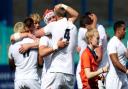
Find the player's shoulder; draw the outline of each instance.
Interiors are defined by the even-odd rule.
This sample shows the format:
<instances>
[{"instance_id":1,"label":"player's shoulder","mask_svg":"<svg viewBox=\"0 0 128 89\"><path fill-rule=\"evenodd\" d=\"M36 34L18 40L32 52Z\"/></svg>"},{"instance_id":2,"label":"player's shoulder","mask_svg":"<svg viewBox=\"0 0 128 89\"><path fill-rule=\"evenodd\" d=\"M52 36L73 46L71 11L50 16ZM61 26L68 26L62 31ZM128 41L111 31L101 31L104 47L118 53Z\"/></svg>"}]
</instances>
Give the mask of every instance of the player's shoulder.
<instances>
[{"instance_id":1,"label":"player's shoulder","mask_svg":"<svg viewBox=\"0 0 128 89\"><path fill-rule=\"evenodd\" d=\"M110 45L110 46L118 43L119 41L117 37L115 36L114 36L109 40L108 45Z\"/></svg>"},{"instance_id":2,"label":"player's shoulder","mask_svg":"<svg viewBox=\"0 0 128 89\"><path fill-rule=\"evenodd\" d=\"M86 33L87 32L87 28L80 27L78 31L81 33Z\"/></svg>"},{"instance_id":3,"label":"player's shoulder","mask_svg":"<svg viewBox=\"0 0 128 89\"><path fill-rule=\"evenodd\" d=\"M24 38L22 41L22 43L33 43L35 41L33 39L29 38Z\"/></svg>"},{"instance_id":4,"label":"player's shoulder","mask_svg":"<svg viewBox=\"0 0 128 89\"><path fill-rule=\"evenodd\" d=\"M39 39L42 40L49 40L49 37L47 36L43 36Z\"/></svg>"},{"instance_id":5,"label":"player's shoulder","mask_svg":"<svg viewBox=\"0 0 128 89\"><path fill-rule=\"evenodd\" d=\"M99 24L97 24L97 29L103 31L105 30L105 27L103 25Z\"/></svg>"}]
</instances>

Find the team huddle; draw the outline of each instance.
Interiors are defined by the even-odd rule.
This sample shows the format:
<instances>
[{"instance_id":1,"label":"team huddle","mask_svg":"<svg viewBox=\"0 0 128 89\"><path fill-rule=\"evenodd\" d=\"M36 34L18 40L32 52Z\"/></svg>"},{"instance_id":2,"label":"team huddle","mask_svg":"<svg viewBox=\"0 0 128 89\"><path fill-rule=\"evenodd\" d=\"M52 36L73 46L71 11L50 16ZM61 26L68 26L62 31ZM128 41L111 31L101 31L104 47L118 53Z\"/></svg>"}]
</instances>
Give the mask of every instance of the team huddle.
<instances>
[{"instance_id":1,"label":"team huddle","mask_svg":"<svg viewBox=\"0 0 128 89\"><path fill-rule=\"evenodd\" d=\"M64 4L58 4L54 6L54 9L47 9L44 13L42 17L46 25L42 28L39 23L40 23L41 19L40 15L36 13L32 14L22 22L17 22L14 27L14 34L10 36L11 44L8 51L9 63L11 69L15 70L14 88L17 89L74 89L75 81L77 82L78 89L128 89L128 80L127 78L128 70L126 67L126 63L128 56L128 50L121 41L124 37L126 32L125 21L117 21L114 25L114 35L108 42L108 37L103 26L103 25L97 23L97 16L92 12L86 12L84 15L80 16L80 27L78 30L74 23L78 20L79 13L71 7ZM74 54L76 50L79 54L79 62L77 66L76 73L74 73Z\"/></svg>"}]
</instances>

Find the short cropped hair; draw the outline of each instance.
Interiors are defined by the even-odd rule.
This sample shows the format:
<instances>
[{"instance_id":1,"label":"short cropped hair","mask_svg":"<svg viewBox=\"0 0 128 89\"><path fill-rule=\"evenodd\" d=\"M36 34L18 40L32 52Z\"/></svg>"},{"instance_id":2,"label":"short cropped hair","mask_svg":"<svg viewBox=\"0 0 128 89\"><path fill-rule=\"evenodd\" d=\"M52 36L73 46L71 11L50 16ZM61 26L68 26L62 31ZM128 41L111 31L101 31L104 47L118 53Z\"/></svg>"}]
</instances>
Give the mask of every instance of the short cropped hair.
<instances>
[{"instance_id":1,"label":"short cropped hair","mask_svg":"<svg viewBox=\"0 0 128 89\"><path fill-rule=\"evenodd\" d=\"M118 30L116 29L122 27L122 25L125 25L125 22L120 20L120 21L115 22L114 27L114 32L115 32Z\"/></svg>"},{"instance_id":2,"label":"short cropped hair","mask_svg":"<svg viewBox=\"0 0 128 89\"><path fill-rule=\"evenodd\" d=\"M22 22L17 22L14 26L14 31L15 33L18 32L20 33L25 32L24 23Z\"/></svg>"},{"instance_id":3,"label":"short cropped hair","mask_svg":"<svg viewBox=\"0 0 128 89\"><path fill-rule=\"evenodd\" d=\"M30 18L26 18L24 21L25 27L31 28L30 27L35 24L34 23L33 19L29 17Z\"/></svg>"},{"instance_id":4,"label":"short cropped hair","mask_svg":"<svg viewBox=\"0 0 128 89\"><path fill-rule=\"evenodd\" d=\"M94 22L93 21L89 16L85 15L83 16L81 16L80 19L80 27L86 27L86 25L90 25Z\"/></svg>"},{"instance_id":5,"label":"short cropped hair","mask_svg":"<svg viewBox=\"0 0 128 89\"><path fill-rule=\"evenodd\" d=\"M30 15L30 18L32 18L34 22L40 22L41 18L39 14L38 13L34 13Z\"/></svg>"},{"instance_id":6,"label":"short cropped hair","mask_svg":"<svg viewBox=\"0 0 128 89\"><path fill-rule=\"evenodd\" d=\"M62 8L60 8L56 11L55 12L56 15L60 17L67 17L67 14L65 9L61 7Z\"/></svg>"},{"instance_id":7,"label":"short cropped hair","mask_svg":"<svg viewBox=\"0 0 128 89\"><path fill-rule=\"evenodd\" d=\"M90 41L92 40L89 39L93 39L92 38L95 34L99 34L97 30L98 29L91 29L87 31L85 35L85 39L88 45L89 43L90 45Z\"/></svg>"}]
</instances>

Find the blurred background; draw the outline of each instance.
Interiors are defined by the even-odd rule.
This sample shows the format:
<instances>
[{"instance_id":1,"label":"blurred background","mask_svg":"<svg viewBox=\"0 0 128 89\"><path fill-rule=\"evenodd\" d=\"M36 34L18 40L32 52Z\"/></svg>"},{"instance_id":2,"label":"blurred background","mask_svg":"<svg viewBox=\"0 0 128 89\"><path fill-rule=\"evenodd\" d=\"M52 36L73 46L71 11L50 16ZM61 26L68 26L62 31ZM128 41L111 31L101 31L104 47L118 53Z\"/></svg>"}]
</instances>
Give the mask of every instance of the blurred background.
<instances>
[{"instance_id":1,"label":"blurred background","mask_svg":"<svg viewBox=\"0 0 128 89\"><path fill-rule=\"evenodd\" d=\"M51 8L55 5L59 3L63 3L68 5L72 7L77 10L80 14L84 14L85 12L90 11L94 12L97 16L98 17L98 21L101 25L102 23L106 29L107 34L111 37L113 36L113 29L112 27L114 22L118 20L124 20L126 23L127 25L128 21L128 10L126 7L128 3L128 0L0 0L0 89L13 89L13 79L14 75L13 72L10 71L8 65L8 53L7 55L9 44L10 46L10 36L13 32L13 27L16 22L21 21L22 21L28 16L32 13L38 13L41 15L43 14L46 9L47 8ZM74 61L76 65L79 59L79 57L77 53L74 56ZM124 40L123 41L126 47L126 45L128 36L126 32L126 36ZM77 20L76 25L79 29L79 21L78 22Z\"/></svg>"}]
</instances>

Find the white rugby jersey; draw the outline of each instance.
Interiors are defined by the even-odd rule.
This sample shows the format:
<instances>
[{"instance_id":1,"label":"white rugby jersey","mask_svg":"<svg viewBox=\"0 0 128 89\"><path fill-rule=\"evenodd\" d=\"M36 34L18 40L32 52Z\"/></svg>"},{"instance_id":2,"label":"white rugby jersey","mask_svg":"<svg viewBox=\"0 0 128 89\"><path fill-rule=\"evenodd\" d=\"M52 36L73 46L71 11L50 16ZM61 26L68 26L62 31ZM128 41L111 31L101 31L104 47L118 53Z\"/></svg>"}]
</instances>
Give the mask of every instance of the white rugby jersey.
<instances>
[{"instance_id":1,"label":"white rugby jersey","mask_svg":"<svg viewBox=\"0 0 128 89\"><path fill-rule=\"evenodd\" d=\"M102 60L99 65L99 69L100 68L104 66L108 63L108 59L107 48L107 35L104 27L103 26L103 25L98 24L97 27L97 29L99 33L100 38L99 41L99 45L102 45L103 51L103 55Z\"/></svg>"},{"instance_id":2,"label":"white rugby jersey","mask_svg":"<svg viewBox=\"0 0 128 89\"><path fill-rule=\"evenodd\" d=\"M85 35L87 31L87 29L85 28L80 27L79 29L78 36L78 45L81 49L79 54L81 55L83 51L87 46L87 44L85 40Z\"/></svg>"},{"instance_id":3,"label":"white rugby jersey","mask_svg":"<svg viewBox=\"0 0 128 89\"><path fill-rule=\"evenodd\" d=\"M52 35L52 40L54 45L54 42L57 42L60 38L64 38L64 35L66 31L66 29L70 29L69 34L68 32L69 36L69 43L67 47L63 49L59 50L58 51L53 53L52 57L52 61L51 66L49 71L52 72L60 72L70 74L74 74L74 66L73 59L73 55L75 48L77 40L77 30L76 26L72 23L66 20L68 19L64 18L60 20L57 20L59 21L49 23L45 28L44 26L44 28L45 33L51 33Z\"/></svg>"},{"instance_id":4,"label":"white rugby jersey","mask_svg":"<svg viewBox=\"0 0 128 89\"><path fill-rule=\"evenodd\" d=\"M8 55L10 59L14 59L15 65L16 65L15 76L15 80L24 79L38 79L37 70L37 49L31 49L27 51L27 52L23 54L19 53L19 48L20 48L22 44L27 43L33 43L34 41L32 39L28 38L24 38L23 40L16 43L15 44L11 44L10 48L9 49Z\"/></svg>"},{"instance_id":5,"label":"white rugby jersey","mask_svg":"<svg viewBox=\"0 0 128 89\"><path fill-rule=\"evenodd\" d=\"M119 62L125 67L126 67L126 63L127 59L125 55L126 49L126 48L122 42L115 36L113 36L109 42L107 47L108 55L112 54L113 53L117 53L118 54ZM116 72L118 75L123 74L124 74L124 73L115 68ZM110 64L110 71L115 71L113 69L113 64ZM110 63L111 61L110 56L109 58ZM115 72L113 72L113 73L114 73Z\"/></svg>"}]
</instances>

